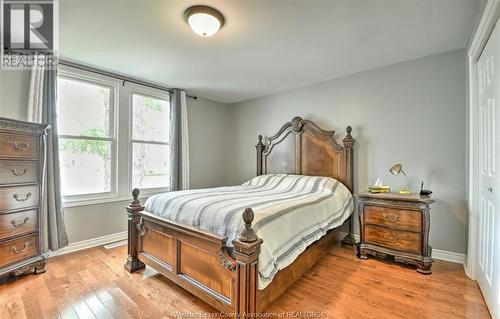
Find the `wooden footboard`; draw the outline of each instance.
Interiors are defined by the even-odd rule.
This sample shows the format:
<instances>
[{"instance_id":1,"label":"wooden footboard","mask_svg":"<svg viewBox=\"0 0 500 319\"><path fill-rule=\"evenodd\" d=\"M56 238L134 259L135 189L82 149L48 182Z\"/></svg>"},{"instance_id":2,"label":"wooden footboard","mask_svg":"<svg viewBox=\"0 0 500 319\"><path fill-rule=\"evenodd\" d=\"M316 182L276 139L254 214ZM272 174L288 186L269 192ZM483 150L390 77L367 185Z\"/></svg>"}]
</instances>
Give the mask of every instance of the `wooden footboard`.
<instances>
[{"instance_id":1,"label":"wooden footboard","mask_svg":"<svg viewBox=\"0 0 500 319\"><path fill-rule=\"evenodd\" d=\"M258 257L263 240L257 237L251 226L255 213L249 208L244 210L242 217L246 226L237 240L233 240L234 251L229 255L226 245L227 238L213 233L163 219L146 211L138 200L139 190L135 188L133 192L134 200L127 206L128 218L128 257L124 268L130 272L144 269L146 264L158 271L171 280L224 313L246 317L262 312L321 258L337 241L339 228L330 232L312 245L295 260L293 264L278 273L270 284L263 290L258 290Z\"/></svg>"},{"instance_id":2,"label":"wooden footboard","mask_svg":"<svg viewBox=\"0 0 500 319\"><path fill-rule=\"evenodd\" d=\"M252 209L246 209L243 214L245 228L238 239L233 241L234 250L233 256L229 256L226 245L227 238L216 234L166 220L145 211L138 199L139 189L134 189L133 194L134 200L126 207L128 214L128 257L124 268L130 272L143 269L147 265L158 271L168 278L224 313L229 313L244 316L250 313L256 313L257 273L258 256L262 240L257 238L251 226L254 217Z\"/></svg>"}]
</instances>

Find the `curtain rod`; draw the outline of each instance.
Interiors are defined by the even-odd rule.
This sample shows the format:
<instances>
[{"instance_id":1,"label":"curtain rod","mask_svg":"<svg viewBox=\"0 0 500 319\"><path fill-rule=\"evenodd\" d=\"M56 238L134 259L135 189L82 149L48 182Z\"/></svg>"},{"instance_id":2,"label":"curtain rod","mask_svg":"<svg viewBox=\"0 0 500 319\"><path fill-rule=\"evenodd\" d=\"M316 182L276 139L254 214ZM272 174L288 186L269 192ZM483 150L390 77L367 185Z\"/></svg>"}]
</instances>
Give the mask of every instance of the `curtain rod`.
<instances>
[{"instance_id":1,"label":"curtain rod","mask_svg":"<svg viewBox=\"0 0 500 319\"><path fill-rule=\"evenodd\" d=\"M102 70L96 68L81 64L69 61L63 59L59 59L59 64L70 67L94 73L105 76L110 77L123 81L123 85L128 82L148 87L173 93L173 89L144 81L135 78L122 75ZM191 95L186 94L187 97L197 100L197 96Z\"/></svg>"}]
</instances>

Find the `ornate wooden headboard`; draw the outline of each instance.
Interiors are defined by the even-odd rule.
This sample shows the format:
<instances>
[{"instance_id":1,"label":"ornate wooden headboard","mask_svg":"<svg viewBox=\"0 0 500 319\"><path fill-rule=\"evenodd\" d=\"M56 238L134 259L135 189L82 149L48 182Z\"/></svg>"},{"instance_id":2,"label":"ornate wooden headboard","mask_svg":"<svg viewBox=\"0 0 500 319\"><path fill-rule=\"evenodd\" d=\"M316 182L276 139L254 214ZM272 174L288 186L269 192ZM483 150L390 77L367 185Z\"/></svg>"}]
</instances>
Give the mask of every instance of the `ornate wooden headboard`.
<instances>
[{"instance_id":1,"label":"ornate wooden headboard","mask_svg":"<svg viewBox=\"0 0 500 319\"><path fill-rule=\"evenodd\" d=\"M256 145L257 153L257 175L276 173L282 173L331 177L340 181L349 188L352 193L353 189L353 147L355 141L351 135L351 127L347 126L346 130L347 134L340 145L334 138L335 131L327 131L322 129L313 122L296 116L292 121L287 123L273 136L266 139L264 144L260 134L258 138L260 142Z\"/></svg>"}]
</instances>

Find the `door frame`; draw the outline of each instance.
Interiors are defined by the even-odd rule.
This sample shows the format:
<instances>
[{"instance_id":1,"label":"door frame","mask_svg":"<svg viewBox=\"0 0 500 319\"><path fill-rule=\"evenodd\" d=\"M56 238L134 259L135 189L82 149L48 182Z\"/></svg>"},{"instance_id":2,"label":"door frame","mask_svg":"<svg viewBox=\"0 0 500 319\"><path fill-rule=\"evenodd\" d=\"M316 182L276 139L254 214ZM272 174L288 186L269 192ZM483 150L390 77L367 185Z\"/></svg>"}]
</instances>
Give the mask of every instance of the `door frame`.
<instances>
[{"instance_id":1,"label":"door frame","mask_svg":"<svg viewBox=\"0 0 500 319\"><path fill-rule=\"evenodd\" d=\"M469 219L467 260L465 266L466 275L473 280L477 280L478 258L479 208L479 161L478 157L479 153L479 104L477 88L478 84L478 60L483 50L500 15L500 0L488 0L485 6L482 16L478 17L479 20L477 30L469 39L467 54L468 64L468 124L469 130L468 135L469 155L468 153L469 164L468 203Z\"/></svg>"}]
</instances>

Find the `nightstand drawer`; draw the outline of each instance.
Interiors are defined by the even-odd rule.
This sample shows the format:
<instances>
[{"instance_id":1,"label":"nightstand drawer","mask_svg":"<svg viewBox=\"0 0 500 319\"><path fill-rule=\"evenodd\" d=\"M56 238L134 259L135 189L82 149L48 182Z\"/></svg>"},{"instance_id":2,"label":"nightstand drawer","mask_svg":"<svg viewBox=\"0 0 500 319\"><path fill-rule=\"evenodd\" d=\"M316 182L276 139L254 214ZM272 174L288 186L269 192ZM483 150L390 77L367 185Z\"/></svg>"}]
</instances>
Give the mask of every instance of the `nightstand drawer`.
<instances>
[{"instance_id":1,"label":"nightstand drawer","mask_svg":"<svg viewBox=\"0 0 500 319\"><path fill-rule=\"evenodd\" d=\"M417 254L421 254L421 234L417 233L394 230L374 226L366 225L365 224L364 233L365 236L364 241L400 251L411 252Z\"/></svg>"},{"instance_id":2,"label":"nightstand drawer","mask_svg":"<svg viewBox=\"0 0 500 319\"><path fill-rule=\"evenodd\" d=\"M364 206L364 222L368 224L382 225L388 227L419 232L421 231L421 215L420 211L405 210L382 207L372 206Z\"/></svg>"}]
</instances>

